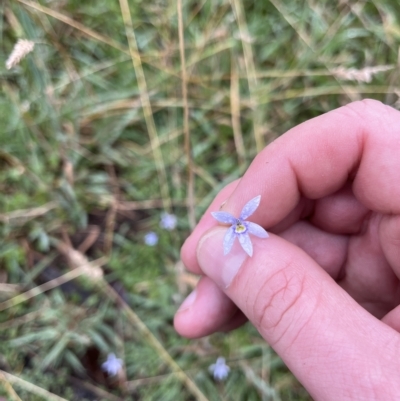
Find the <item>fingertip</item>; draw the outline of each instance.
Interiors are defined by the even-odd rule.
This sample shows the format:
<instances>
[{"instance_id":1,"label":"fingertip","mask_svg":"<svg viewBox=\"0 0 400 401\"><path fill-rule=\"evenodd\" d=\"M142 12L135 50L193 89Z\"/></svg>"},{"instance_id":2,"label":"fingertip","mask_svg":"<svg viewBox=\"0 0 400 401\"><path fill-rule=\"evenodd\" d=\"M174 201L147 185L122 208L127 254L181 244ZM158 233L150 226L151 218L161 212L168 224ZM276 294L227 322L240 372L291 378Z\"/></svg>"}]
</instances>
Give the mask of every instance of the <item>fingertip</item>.
<instances>
[{"instance_id":1,"label":"fingertip","mask_svg":"<svg viewBox=\"0 0 400 401\"><path fill-rule=\"evenodd\" d=\"M198 235L196 235L193 232L185 241L181 248L180 255L182 261L186 268L191 272L195 274L201 274L201 270L199 265L197 261L196 252L197 245L198 239Z\"/></svg>"},{"instance_id":2,"label":"fingertip","mask_svg":"<svg viewBox=\"0 0 400 401\"><path fill-rule=\"evenodd\" d=\"M200 281L195 291L191 293L178 310L174 318L174 326L176 331L181 335L188 338L197 338L212 334L228 324L237 311L236 305L207 277L203 277Z\"/></svg>"}]
</instances>

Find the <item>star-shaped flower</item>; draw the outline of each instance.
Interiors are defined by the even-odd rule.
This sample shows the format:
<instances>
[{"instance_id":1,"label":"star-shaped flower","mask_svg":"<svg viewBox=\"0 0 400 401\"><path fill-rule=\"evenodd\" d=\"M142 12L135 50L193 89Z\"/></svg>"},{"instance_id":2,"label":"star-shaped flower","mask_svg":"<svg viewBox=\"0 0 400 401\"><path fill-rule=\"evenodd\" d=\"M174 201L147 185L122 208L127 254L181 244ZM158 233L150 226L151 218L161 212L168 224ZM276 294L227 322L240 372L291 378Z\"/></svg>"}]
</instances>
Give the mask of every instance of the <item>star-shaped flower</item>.
<instances>
[{"instance_id":1,"label":"star-shaped flower","mask_svg":"<svg viewBox=\"0 0 400 401\"><path fill-rule=\"evenodd\" d=\"M100 366L102 366L102 370L106 372L111 376L116 376L121 369L123 364L122 359L116 357L114 353L110 353L109 355L108 353L107 360Z\"/></svg>"},{"instance_id":2,"label":"star-shaped flower","mask_svg":"<svg viewBox=\"0 0 400 401\"><path fill-rule=\"evenodd\" d=\"M221 357L218 357L216 363L209 366L209 370L211 374L212 373L215 380L221 381L226 379L229 373L230 369L230 368L227 364L226 366L225 358Z\"/></svg>"},{"instance_id":3,"label":"star-shaped flower","mask_svg":"<svg viewBox=\"0 0 400 401\"><path fill-rule=\"evenodd\" d=\"M259 225L253 222L245 221L258 208L261 198L261 194L248 202L243 208L239 217L239 218L234 217L233 215L227 212L220 211L211 213L215 219L222 223L231 225L228 230L224 238L223 246L224 250L224 255L227 255L230 251L233 245L235 238L237 238L245 252L251 257L253 253L253 248L249 233L260 238L268 238L268 233Z\"/></svg>"}]
</instances>

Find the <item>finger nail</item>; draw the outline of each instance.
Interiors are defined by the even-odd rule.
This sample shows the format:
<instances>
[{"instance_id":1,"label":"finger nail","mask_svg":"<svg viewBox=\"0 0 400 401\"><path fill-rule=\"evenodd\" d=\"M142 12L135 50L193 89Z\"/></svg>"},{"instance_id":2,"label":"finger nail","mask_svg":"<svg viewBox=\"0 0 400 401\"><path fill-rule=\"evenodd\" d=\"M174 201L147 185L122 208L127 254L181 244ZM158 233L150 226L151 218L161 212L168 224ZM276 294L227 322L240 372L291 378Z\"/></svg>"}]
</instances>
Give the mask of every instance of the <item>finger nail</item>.
<instances>
[{"instance_id":1,"label":"finger nail","mask_svg":"<svg viewBox=\"0 0 400 401\"><path fill-rule=\"evenodd\" d=\"M243 264L247 258L247 255L236 241L228 255L223 255L223 240L227 229L215 228L204 236L199 242L197 253L198 262L203 272L221 287L224 288L228 287L232 282Z\"/></svg>"},{"instance_id":2,"label":"finger nail","mask_svg":"<svg viewBox=\"0 0 400 401\"><path fill-rule=\"evenodd\" d=\"M197 291L196 289L192 291L192 292L184 301L179 308L177 312L178 313L179 313L188 309L193 305L196 299L197 295Z\"/></svg>"}]
</instances>

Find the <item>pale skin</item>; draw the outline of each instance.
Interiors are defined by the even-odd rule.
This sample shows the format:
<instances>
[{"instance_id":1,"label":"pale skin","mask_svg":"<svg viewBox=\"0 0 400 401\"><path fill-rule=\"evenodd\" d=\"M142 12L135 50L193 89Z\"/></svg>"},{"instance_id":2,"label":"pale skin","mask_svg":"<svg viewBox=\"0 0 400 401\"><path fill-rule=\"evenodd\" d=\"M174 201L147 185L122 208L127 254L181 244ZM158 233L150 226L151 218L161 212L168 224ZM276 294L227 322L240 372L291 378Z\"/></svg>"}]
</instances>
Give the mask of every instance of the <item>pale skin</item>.
<instances>
[{"instance_id":1,"label":"pale skin","mask_svg":"<svg viewBox=\"0 0 400 401\"><path fill-rule=\"evenodd\" d=\"M181 253L183 262L191 272L202 275L196 291L175 315L175 328L181 335L191 338L201 337L218 331L229 331L250 320L316 400L399 400L400 394L400 112L375 101L368 100L349 104L295 127L266 147L254 160L243 177L224 188L216 197L183 247ZM254 253L250 259L236 241L229 255L223 256L223 238L227 228L212 219L210 212L224 210L238 216L245 202L261 194L261 204L249 220L261 225L271 234L269 239L252 238Z\"/></svg>"}]
</instances>

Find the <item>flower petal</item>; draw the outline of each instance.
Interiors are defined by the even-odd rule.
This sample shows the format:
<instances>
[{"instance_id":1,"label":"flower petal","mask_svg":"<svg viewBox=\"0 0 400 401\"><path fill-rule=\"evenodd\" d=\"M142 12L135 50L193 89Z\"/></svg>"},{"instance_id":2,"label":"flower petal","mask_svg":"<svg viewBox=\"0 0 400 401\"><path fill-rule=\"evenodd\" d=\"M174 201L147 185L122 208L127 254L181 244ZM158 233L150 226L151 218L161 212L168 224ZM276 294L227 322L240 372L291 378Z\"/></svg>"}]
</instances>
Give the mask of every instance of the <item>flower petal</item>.
<instances>
[{"instance_id":1,"label":"flower petal","mask_svg":"<svg viewBox=\"0 0 400 401\"><path fill-rule=\"evenodd\" d=\"M217 220L222 223L229 224L235 224L236 220L236 218L231 214L227 212L211 212L212 216Z\"/></svg>"},{"instance_id":2,"label":"flower petal","mask_svg":"<svg viewBox=\"0 0 400 401\"><path fill-rule=\"evenodd\" d=\"M227 231L224 238L223 247L224 251L224 255L227 255L230 251L232 247L236 236L235 233L235 229L234 227L230 227Z\"/></svg>"},{"instance_id":3,"label":"flower petal","mask_svg":"<svg viewBox=\"0 0 400 401\"><path fill-rule=\"evenodd\" d=\"M240 219L244 220L254 213L254 212L258 207L260 203L261 197L261 195L259 195L251 200L244 206L240 215Z\"/></svg>"},{"instance_id":4,"label":"flower petal","mask_svg":"<svg viewBox=\"0 0 400 401\"><path fill-rule=\"evenodd\" d=\"M256 236L260 238L268 238L269 236L267 232L264 228L257 224L252 222L246 222L247 224L248 232L251 234Z\"/></svg>"},{"instance_id":5,"label":"flower petal","mask_svg":"<svg viewBox=\"0 0 400 401\"><path fill-rule=\"evenodd\" d=\"M253 248L251 240L247 232L238 236L239 240L240 243L245 252L251 257L253 253Z\"/></svg>"}]
</instances>

